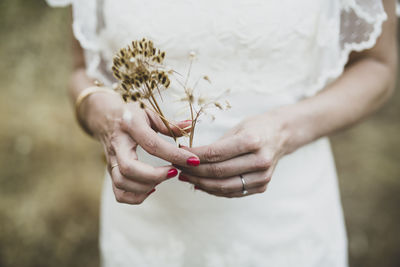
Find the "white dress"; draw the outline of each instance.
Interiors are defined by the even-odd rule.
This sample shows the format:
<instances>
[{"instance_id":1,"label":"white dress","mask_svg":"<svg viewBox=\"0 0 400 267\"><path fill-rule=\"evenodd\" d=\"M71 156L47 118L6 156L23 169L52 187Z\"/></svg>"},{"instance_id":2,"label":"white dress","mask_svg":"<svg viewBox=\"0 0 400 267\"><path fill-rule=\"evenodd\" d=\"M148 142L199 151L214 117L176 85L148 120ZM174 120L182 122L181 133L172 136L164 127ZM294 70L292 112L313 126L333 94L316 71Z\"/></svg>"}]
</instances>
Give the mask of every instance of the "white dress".
<instances>
[{"instance_id":1,"label":"white dress","mask_svg":"<svg viewBox=\"0 0 400 267\"><path fill-rule=\"evenodd\" d=\"M382 23L386 18L381 1L371 0L279 0L147 0L96 0L56 1L51 4L60 5L72 2L74 10L74 33L85 50L88 74L111 85L110 70L113 53L133 40L145 37L154 41L155 45L167 52L167 63L183 73L187 69L189 52L194 51L197 55L192 74L194 78L207 74L212 82L212 90L204 84L197 89L210 95L228 87L232 92L228 95L232 110L216 113L216 120L211 123L205 119L198 126L194 145L209 144L246 117L262 113L279 106L292 104L317 93L341 74L350 52L372 47L380 33ZM347 253L346 236L334 163L328 139L322 138L282 158L265 193L236 199L219 198L194 189L188 184L173 178L159 185L156 191L143 204L134 206L117 203L112 192L110 178L106 175L102 200L100 241L103 266L149 267L153 266L174 267L322 267L347 267ZM179 106L170 104L173 98L166 96L164 110L173 117ZM155 165L166 163L139 150L140 159Z\"/></svg>"}]
</instances>

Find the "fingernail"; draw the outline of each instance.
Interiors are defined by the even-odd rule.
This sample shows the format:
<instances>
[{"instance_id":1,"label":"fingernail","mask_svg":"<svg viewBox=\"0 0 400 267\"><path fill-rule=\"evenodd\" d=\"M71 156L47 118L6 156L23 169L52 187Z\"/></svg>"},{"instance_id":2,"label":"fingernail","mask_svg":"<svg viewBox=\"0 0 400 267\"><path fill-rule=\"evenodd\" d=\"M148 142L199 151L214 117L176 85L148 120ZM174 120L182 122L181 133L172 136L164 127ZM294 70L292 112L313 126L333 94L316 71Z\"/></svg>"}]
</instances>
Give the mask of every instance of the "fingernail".
<instances>
[{"instance_id":1,"label":"fingernail","mask_svg":"<svg viewBox=\"0 0 400 267\"><path fill-rule=\"evenodd\" d=\"M167 174L167 178L171 178L176 176L178 173L177 169L173 168L169 170Z\"/></svg>"},{"instance_id":2,"label":"fingernail","mask_svg":"<svg viewBox=\"0 0 400 267\"><path fill-rule=\"evenodd\" d=\"M147 192L147 196L148 196L156 191L156 189L154 187L148 194Z\"/></svg>"},{"instance_id":3,"label":"fingernail","mask_svg":"<svg viewBox=\"0 0 400 267\"><path fill-rule=\"evenodd\" d=\"M187 159L187 164L191 166L198 166L200 164L200 160L198 158L194 157L191 157Z\"/></svg>"},{"instance_id":4,"label":"fingernail","mask_svg":"<svg viewBox=\"0 0 400 267\"><path fill-rule=\"evenodd\" d=\"M178 178L180 181L188 182L189 180L187 177L182 174L180 174Z\"/></svg>"},{"instance_id":5,"label":"fingernail","mask_svg":"<svg viewBox=\"0 0 400 267\"><path fill-rule=\"evenodd\" d=\"M201 188L195 185L195 187L194 185L195 190L200 190Z\"/></svg>"}]
</instances>

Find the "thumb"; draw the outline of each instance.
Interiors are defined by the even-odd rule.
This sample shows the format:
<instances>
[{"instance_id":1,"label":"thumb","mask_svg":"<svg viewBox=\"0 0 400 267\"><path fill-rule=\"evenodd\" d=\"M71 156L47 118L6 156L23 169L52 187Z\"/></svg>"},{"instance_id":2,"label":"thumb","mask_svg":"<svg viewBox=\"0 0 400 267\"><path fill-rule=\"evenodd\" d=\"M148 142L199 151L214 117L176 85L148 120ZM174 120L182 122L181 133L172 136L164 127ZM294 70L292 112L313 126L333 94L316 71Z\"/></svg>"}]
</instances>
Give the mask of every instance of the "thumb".
<instances>
[{"instance_id":1,"label":"thumb","mask_svg":"<svg viewBox=\"0 0 400 267\"><path fill-rule=\"evenodd\" d=\"M153 112L147 112L150 121L150 125L153 130L157 132L159 132L165 135L170 136L174 135L176 137L180 137L191 132L192 120L186 120L177 122L173 121L168 121L170 122L165 121L169 127L170 128L167 127L162 119L162 118Z\"/></svg>"}]
</instances>

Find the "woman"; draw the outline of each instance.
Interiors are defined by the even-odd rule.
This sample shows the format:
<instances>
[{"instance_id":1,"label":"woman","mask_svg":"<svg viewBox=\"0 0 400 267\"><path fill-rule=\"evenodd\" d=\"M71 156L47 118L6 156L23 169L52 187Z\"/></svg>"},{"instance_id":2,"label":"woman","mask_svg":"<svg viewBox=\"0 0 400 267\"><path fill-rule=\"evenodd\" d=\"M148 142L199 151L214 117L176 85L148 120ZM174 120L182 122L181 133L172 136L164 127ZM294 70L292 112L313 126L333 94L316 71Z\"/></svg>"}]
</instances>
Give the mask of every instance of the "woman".
<instances>
[{"instance_id":1,"label":"woman","mask_svg":"<svg viewBox=\"0 0 400 267\"><path fill-rule=\"evenodd\" d=\"M313 266L337 267L347 266L346 237L334 165L327 135L354 124L382 106L393 92L396 69L396 24L394 0L356 2L324 0L288 1L244 1L236 0L202 1L180 0L150 1L123 0L119 1L91 0L87 1L72 1L74 16L74 33L83 49L76 43L76 65L71 81L70 94L74 102L78 102L78 117L85 129L103 144L107 159L108 173L105 181L102 201L101 232L102 265L109 266ZM114 81L110 74L113 52L142 37L153 40L156 46L167 52L168 64L181 71L187 68L187 54L196 52L192 76L209 75L214 88L231 88L228 98L232 109L217 114L214 123L202 122L198 125L194 148L176 147L170 140L155 133L170 134L158 117L133 103L125 104L118 95L92 89L94 79L102 80L109 89ZM162 107L171 117L180 107L167 92ZM190 122L183 120L176 123L181 128L189 126ZM204 85L200 89L210 95L215 92ZM177 175L177 168L181 171L178 179L169 179ZM66 4L61 1L52 0L53 4ZM173 126L176 136L180 131Z\"/></svg>"}]
</instances>

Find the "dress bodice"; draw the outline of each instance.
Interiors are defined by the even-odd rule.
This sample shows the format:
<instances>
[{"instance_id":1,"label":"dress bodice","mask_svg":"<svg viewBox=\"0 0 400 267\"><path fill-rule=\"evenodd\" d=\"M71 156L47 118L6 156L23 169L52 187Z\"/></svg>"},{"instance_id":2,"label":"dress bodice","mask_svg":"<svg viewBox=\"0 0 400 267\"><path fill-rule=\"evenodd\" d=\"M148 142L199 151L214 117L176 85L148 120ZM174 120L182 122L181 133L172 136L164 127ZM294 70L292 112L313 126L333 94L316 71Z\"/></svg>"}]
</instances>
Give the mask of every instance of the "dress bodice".
<instances>
[{"instance_id":1,"label":"dress bodice","mask_svg":"<svg viewBox=\"0 0 400 267\"><path fill-rule=\"evenodd\" d=\"M234 91L244 91L271 94L283 94L298 99L314 94L341 74L350 52L372 47L380 33L382 23L386 18L381 1L369 0L307 0L297 1L283 0L278 2L271 0L162 0L149 1L129 0L121 0L117 2L109 0L49 0L55 3L72 2L74 9L74 33L85 50L89 75L107 81L113 55L118 49L136 39L146 37L154 41L155 45L167 52L167 62L177 69L184 69L187 63L187 56L192 50L198 54L198 61L195 65L198 75L206 73L214 82L216 88L229 88ZM227 79L233 75L236 79Z\"/></svg>"},{"instance_id":2,"label":"dress bodice","mask_svg":"<svg viewBox=\"0 0 400 267\"><path fill-rule=\"evenodd\" d=\"M146 37L154 41L155 45L167 51L167 63L180 72L185 72L188 61L188 56L191 51L196 52L198 61L194 64L194 75L208 75L217 88L228 88L234 91L240 90L273 93L285 91L300 97L306 90L314 85L319 74L314 68L321 59L318 48L326 42L337 43L326 50L326 55L337 56L339 52L339 18L328 22L322 14L330 11L333 6L336 11L335 17L339 17L338 1L320 0L291 1L287 0L280 1L278 6L275 1L245 0L199 1L175 0L153 1L123 0L116 5L113 1L104 1L104 27L100 33L102 44L101 51L109 65L114 52L134 40ZM324 31L329 28L331 34L327 37L318 31Z\"/></svg>"}]
</instances>

